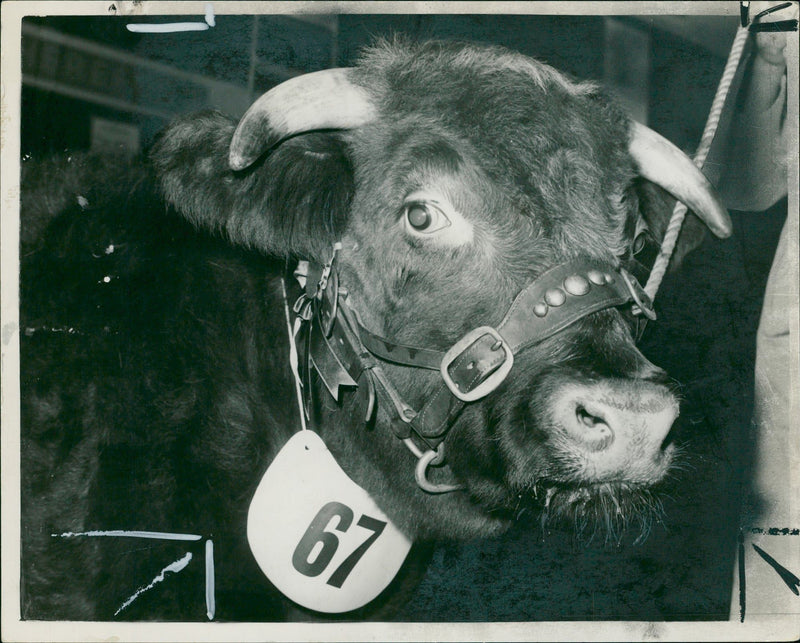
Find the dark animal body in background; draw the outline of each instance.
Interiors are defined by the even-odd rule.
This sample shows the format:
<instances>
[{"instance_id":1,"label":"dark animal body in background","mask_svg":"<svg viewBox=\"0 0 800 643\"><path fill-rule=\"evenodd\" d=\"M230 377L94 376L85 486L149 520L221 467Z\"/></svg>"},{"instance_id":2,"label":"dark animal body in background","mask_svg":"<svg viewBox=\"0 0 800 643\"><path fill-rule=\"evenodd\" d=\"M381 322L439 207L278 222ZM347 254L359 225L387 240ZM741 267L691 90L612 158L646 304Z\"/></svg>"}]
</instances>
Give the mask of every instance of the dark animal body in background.
<instances>
[{"instance_id":1,"label":"dark animal body in background","mask_svg":"<svg viewBox=\"0 0 800 643\"><path fill-rule=\"evenodd\" d=\"M424 45L380 45L369 51L352 77L370 96L375 115L352 129L300 133L256 150L239 171L229 168L229 149L236 124L217 112L180 118L163 133L145 164L120 171L126 180L103 181L109 170L78 158L29 169L23 190L22 337L23 618L109 619L129 594L130 578L143 585L162 568L143 563L132 545L54 539L50 534L98 529L155 530L213 535L217 554L217 615L223 619L279 620L298 616L262 576L246 544L247 504L272 457L299 428L280 285L287 256L325 263L334 242L342 241L341 278L366 325L383 336L445 350L476 325L498 324L516 294L549 267L581 256L632 267L634 233L641 219L659 236L671 205L638 171L629 151L630 121L592 85L572 83L552 69L503 50L431 43ZM447 434L444 476L467 488L445 496L426 494L413 482L414 459L392 432L390 410L380 406L374 426L365 427L358 395L347 394L338 406L321 390L316 428L347 474L369 491L396 524L418 543L499 534L525 506L583 525L599 523L615 537L631 521L646 531L652 517L641 508L656 503L647 488L666 477L676 451L666 436L678 406L665 374L641 356L618 310L597 312L517 356L514 373L488 399L467 406ZM177 582L133 603L119 618L205 618L196 598ZM418 408L435 388L437 375L386 364L399 390ZM444 219L432 233L409 225L413 208ZM201 582L199 564L183 572L184 583ZM420 565L413 559L405 574L411 582ZM60 180L59 197L44 198Z\"/></svg>"}]
</instances>

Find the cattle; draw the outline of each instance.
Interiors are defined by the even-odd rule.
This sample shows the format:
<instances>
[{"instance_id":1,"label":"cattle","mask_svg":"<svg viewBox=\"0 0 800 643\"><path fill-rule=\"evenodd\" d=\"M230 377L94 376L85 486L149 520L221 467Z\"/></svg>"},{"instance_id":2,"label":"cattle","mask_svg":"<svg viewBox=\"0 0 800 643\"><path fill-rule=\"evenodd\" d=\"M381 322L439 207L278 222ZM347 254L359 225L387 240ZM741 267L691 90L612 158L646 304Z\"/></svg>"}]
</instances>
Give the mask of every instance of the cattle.
<instances>
[{"instance_id":1,"label":"cattle","mask_svg":"<svg viewBox=\"0 0 800 643\"><path fill-rule=\"evenodd\" d=\"M593 83L574 81L544 64L504 49L455 43L391 41L368 48L355 67L317 72L285 81L262 96L238 123L215 111L179 117L159 136L146 161L123 167L79 156L24 165L21 285L22 481L22 618L197 620L208 616L177 580L150 592L147 583L163 567L137 553L157 545L69 536L107 531L194 534L214 542L216 619L271 620L317 617L282 597L260 571L247 540L248 508L265 471L306 419L340 466L414 546L398 582L351 618L379 614L420 574L430 542L497 536L524 510L614 540L631 524L642 537L658 514L657 488L679 461L669 431L680 409L671 379L636 348L635 329L654 312L636 277L635 241L643 229L661 239L675 197L696 212L680 241L684 251L697 241L701 218L718 237L730 234L730 220L706 180L685 155L657 134L632 121ZM192 565L181 576L202 584L202 565ZM182 560L176 541L159 542L166 555Z\"/></svg>"}]
</instances>

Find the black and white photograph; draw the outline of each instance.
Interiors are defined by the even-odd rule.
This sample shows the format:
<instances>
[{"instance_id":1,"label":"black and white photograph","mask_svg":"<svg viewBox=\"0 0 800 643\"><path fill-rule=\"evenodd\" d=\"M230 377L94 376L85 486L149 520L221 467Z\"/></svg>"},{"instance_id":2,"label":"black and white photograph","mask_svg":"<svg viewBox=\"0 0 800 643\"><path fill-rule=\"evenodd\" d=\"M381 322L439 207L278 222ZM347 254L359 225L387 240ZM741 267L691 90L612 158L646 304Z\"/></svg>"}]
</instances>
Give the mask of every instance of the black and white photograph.
<instances>
[{"instance_id":1,"label":"black and white photograph","mask_svg":"<svg viewBox=\"0 0 800 643\"><path fill-rule=\"evenodd\" d=\"M442 641L620 640L789 641L800 638L800 333L798 225L798 1L786 2L172 2L151 1L19 2L2 3L2 618L3 641Z\"/></svg>"}]
</instances>

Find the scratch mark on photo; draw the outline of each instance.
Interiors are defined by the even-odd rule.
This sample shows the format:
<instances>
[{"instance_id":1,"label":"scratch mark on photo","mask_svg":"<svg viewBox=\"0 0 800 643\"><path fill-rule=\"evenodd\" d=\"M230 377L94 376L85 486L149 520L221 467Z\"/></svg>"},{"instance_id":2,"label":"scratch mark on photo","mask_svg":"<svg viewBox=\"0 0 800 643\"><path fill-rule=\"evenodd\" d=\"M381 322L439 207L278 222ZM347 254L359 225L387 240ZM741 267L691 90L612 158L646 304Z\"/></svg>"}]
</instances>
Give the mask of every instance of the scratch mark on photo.
<instances>
[{"instance_id":1,"label":"scratch mark on photo","mask_svg":"<svg viewBox=\"0 0 800 643\"><path fill-rule=\"evenodd\" d=\"M746 605L746 588L745 565L745 557L744 536L742 531L740 529L738 537L738 565L739 587L740 622L743 623L745 619Z\"/></svg>"},{"instance_id":2,"label":"scratch mark on photo","mask_svg":"<svg viewBox=\"0 0 800 643\"><path fill-rule=\"evenodd\" d=\"M147 591L159 583L165 580L166 573L170 572L177 573L184 569L192 559L192 554L188 551L184 556L162 569L160 573L146 586L139 589L124 602L113 615L116 616L133 602L143 593Z\"/></svg>"},{"instance_id":3,"label":"scratch mark on photo","mask_svg":"<svg viewBox=\"0 0 800 643\"><path fill-rule=\"evenodd\" d=\"M173 533L148 531L110 530L105 531L97 530L82 532L65 532L58 534L51 534L52 537L70 538L79 537L115 537L146 538L164 540L169 540L192 541L200 540L202 536L194 534Z\"/></svg>"},{"instance_id":4,"label":"scratch mark on photo","mask_svg":"<svg viewBox=\"0 0 800 643\"><path fill-rule=\"evenodd\" d=\"M205 22L189 22L167 23L155 24L137 23L133 23L126 25L127 29L132 32L141 33L169 33L191 31L206 31L211 27L215 26L215 19L212 2L206 4Z\"/></svg>"},{"instance_id":5,"label":"scratch mark on photo","mask_svg":"<svg viewBox=\"0 0 800 643\"><path fill-rule=\"evenodd\" d=\"M214 559L214 551L213 542L210 538L205 545L205 578L206 582L205 593L208 620L213 620L215 613L215 582Z\"/></svg>"},{"instance_id":6,"label":"scratch mark on photo","mask_svg":"<svg viewBox=\"0 0 800 643\"><path fill-rule=\"evenodd\" d=\"M800 595L798 588L800 585L800 578L784 567L757 545L753 544L752 546L761 557L771 566L772 566L781 578L795 595Z\"/></svg>"}]
</instances>

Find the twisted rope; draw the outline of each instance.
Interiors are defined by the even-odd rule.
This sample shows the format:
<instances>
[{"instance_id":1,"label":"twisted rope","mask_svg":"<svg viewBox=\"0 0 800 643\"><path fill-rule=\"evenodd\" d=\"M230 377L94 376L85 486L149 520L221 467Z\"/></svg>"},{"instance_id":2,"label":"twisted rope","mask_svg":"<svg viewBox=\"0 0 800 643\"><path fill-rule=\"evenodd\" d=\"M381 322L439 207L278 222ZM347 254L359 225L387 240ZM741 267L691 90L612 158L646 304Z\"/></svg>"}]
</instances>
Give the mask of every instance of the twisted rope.
<instances>
[{"instance_id":1,"label":"twisted rope","mask_svg":"<svg viewBox=\"0 0 800 643\"><path fill-rule=\"evenodd\" d=\"M747 28L739 27L734 39L723 73L710 109L709 115L704 129L703 134L693 161L698 168L702 169L713 141L731 84L739 64L749 33ZM687 210L686 205L678 201L675 206L661 245L660 251L655 261L648 280L644 288L650 298L654 299L666 271L677 241Z\"/></svg>"}]
</instances>

